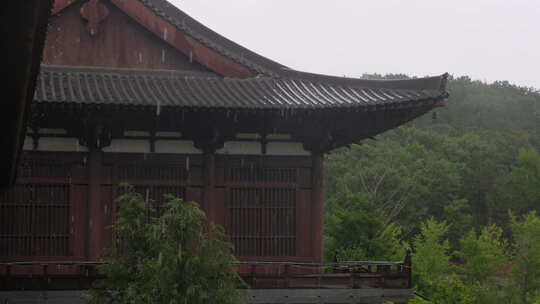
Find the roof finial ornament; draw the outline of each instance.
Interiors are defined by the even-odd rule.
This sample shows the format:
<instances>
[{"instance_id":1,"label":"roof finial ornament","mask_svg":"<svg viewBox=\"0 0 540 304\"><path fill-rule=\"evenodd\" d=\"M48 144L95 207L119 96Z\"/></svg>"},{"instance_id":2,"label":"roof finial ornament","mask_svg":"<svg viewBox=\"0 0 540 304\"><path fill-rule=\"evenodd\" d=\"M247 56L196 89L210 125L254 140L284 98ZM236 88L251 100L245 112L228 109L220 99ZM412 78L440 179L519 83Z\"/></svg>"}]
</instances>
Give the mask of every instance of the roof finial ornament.
<instances>
[{"instance_id":1,"label":"roof finial ornament","mask_svg":"<svg viewBox=\"0 0 540 304\"><path fill-rule=\"evenodd\" d=\"M80 12L81 16L88 21L87 26L86 26L91 36L96 36L99 32L98 26L102 21L106 19L109 14L108 8L99 0L89 0L81 7Z\"/></svg>"}]
</instances>

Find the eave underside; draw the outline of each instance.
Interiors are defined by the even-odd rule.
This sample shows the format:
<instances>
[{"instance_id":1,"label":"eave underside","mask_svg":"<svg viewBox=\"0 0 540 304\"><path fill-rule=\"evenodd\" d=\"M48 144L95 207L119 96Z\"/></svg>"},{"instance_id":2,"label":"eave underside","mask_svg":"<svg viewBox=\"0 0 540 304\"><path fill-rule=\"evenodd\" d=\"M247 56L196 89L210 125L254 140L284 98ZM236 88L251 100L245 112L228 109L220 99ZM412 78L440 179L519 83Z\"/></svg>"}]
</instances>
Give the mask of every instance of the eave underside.
<instances>
[{"instance_id":1,"label":"eave underside","mask_svg":"<svg viewBox=\"0 0 540 304\"><path fill-rule=\"evenodd\" d=\"M176 107L162 107L158 116L154 107L68 105L60 104L35 104L33 126L39 128L67 129L68 135L80 138L82 143L91 140L83 138L96 136L96 129L100 129L101 142L105 143L108 139L121 137L126 130L138 130L147 131L151 134L157 132L180 132L183 139L198 141L203 145L209 145L219 149L225 141L232 140L239 133L256 133L261 135L259 140L263 140L266 134L290 134L294 141L302 142L306 150L317 152L325 152L369 138L407 122L433 109L433 103L412 108L379 110L360 112L350 111L312 110L266 111L244 109L235 111L219 110L184 109Z\"/></svg>"}]
</instances>

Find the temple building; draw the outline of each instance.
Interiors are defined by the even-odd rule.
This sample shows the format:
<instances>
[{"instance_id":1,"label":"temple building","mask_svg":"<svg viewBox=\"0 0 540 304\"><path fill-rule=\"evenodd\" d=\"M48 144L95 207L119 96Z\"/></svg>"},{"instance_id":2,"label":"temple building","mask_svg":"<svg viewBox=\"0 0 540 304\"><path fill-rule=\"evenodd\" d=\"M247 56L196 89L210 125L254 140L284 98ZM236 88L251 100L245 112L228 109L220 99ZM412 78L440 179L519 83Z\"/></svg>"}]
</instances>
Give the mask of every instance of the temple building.
<instances>
[{"instance_id":1,"label":"temple building","mask_svg":"<svg viewBox=\"0 0 540 304\"><path fill-rule=\"evenodd\" d=\"M404 80L367 80L315 74L294 70L255 53L217 34L165 0L56 0L50 21L40 74L37 80L33 106L15 188L0 195L0 261L6 284L3 290L75 290L87 288L91 262L98 262L104 249L115 245L110 227L114 222L118 207L115 201L121 183L130 183L159 209L163 202L163 194L171 193L200 204L210 220L223 226L230 237L240 262L297 263L322 263L324 203L323 162L325 153L360 141L401 125L445 103L448 97L446 75ZM375 284L390 290L410 289L410 277L401 265L396 265L399 273ZM35 262L49 267L33 268L18 262ZM378 268L389 272L392 265L388 264ZM24 278L32 272L34 280Z\"/></svg>"}]
</instances>

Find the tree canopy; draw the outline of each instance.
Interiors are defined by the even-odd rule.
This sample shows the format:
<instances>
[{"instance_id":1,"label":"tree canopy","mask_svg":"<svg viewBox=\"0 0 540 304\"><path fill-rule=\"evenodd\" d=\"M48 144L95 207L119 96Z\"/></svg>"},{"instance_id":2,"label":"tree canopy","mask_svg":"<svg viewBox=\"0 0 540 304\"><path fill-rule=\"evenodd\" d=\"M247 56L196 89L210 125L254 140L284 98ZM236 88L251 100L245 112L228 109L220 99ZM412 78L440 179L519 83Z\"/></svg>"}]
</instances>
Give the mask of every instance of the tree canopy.
<instances>
[{"instance_id":1,"label":"tree canopy","mask_svg":"<svg viewBox=\"0 0 540 304\"><path fill-rule=\"evenodd\" d=\"M488 84L465 77L449 78L450 99L447 106L436 110L399 128L387 132L377 137L336 151L327 156L326 165L327 192L326 221L327 258L338 252L347 257L356 256L365 259L390 259L409 245L413 250L413 270L416 287L437 303L534 303L539 300L540 279L534 269L539 269L536 244L536 212L540 211L540 94L537 89L514 86L504 81ZM365 77L393 79L404 75L365 75ZM461 294L457 299L448 294ZM426 300L416 299L417 304Z\"/></svg>"},{"instance_id":2,"label":"tree canopy","mask_svg":"<svg viewBox=\"0 0 540 304\"><path fill-rule=\"evenodd\" d=\"M146 303L192 304L199 303L242 303L243 298L236 289L242 281L235 272L232 264L235 260L230 245L219 227L206 228L207 224L204 213L196 203L183 201L179 198L169 196L163 214L158 217L149 216L153 211L151 205L130 186L125 186L124 193L118 199L120 209L117 222L113 227L119 242L117 249L111 251L104 268L105 278L97 282L95 288L90 292L91 299L90 303Z\"/></svg>"}]
</instances>

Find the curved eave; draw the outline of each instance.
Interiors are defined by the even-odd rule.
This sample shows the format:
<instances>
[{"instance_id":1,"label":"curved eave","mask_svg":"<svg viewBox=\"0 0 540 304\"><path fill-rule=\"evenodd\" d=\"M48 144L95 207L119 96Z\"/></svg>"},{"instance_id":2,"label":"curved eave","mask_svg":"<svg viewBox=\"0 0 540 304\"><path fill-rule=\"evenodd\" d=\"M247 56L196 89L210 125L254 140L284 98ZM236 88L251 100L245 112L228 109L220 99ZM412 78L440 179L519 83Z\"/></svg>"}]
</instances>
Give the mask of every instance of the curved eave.
<instances>
[{"instance_id":1,"label":"curved eave","mask_svg":"<svg viewBox=\"0 0 540 304\"><path fill-rule=\"evenodd\" d=\"M43 65L36 87L35 101L41 103L63 103L70 104L172 107L177 108L243 110L241 109L286 111L291 110L325 110L368 111L386 109L415 107L419 104L431 103L440 104L448 95L447 91L418 85L424 83L435 83L437 78L427 78L398 81L376 81L370 80L350 83L335 81L322 82L303 79L259 77L244 79L220 78L207 73L171 71L97 68L54 66Z\"/></svg>"},{"instance_id":2,"label":"curved eave","mask_svg":"<svg viewBox=\"0 0 540 304\"><path fill-rule=\"evenodd\" d=\"M290 70L283 72L282 77L291 78L299 78L311 81L332 84L348 86L355 86L376 88L399 89L428 90L435 90L446 91L447 87L449 74L445 73L441 75L435 76L417 78L413 78L393 80L379 80L343 77L320 74Z\"/></svg>"}]
</instances>

